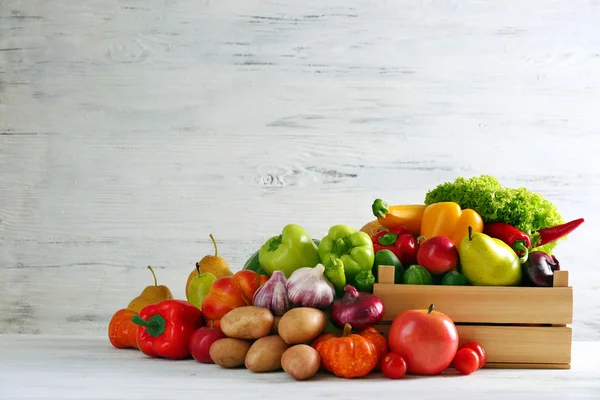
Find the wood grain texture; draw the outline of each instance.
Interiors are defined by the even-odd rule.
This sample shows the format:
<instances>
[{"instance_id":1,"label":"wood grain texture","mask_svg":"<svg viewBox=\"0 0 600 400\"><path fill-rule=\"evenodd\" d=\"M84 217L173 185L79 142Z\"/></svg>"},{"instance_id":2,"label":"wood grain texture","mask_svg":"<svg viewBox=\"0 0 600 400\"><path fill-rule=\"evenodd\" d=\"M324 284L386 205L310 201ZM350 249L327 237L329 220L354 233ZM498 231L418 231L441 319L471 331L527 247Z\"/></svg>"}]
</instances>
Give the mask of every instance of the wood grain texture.
<instances>
[{"instance_id":1,"label":"wood grain texture","mask_svg":"<svg viewBox=\"0 0 600 400\"><path fill-rule=\"evenodd\" d=\"M392 321L398 315L406 310L417 309L427 309L430 304L434 304L436 310L446 314L456 323L491 323L504 324L508 323L519 324L571 324L573 320L573 288L503 287L426 285L405 285L375 284L373 293L382 300L385 305L384 321Z\"/></svg>"},{"instance_id":2,"label":"wood grain texture","mask_svg":"<svg viewBox=\"0 0 600 400\"><path fill-rule=\"evenodd\" d=\"M234 271L267 239L291 221L303 225L314 237L322 237L330 226L341 222L357 227L372 219L370 205L377 196L394 203L421 202L429 188L460 175L494 174L507 186L525 186L550 198L567 218L586 217L586 222L555 253L571 275L575 306L573 332L575 339L600 339L600 270L596 267L600 193L598 122L600 47L600 5L595 1L552 1L487 2L429 1L410 2L249 0L245 1L85 1L1 0L0 5L0 333L103 334L110 316L151 282L144 267L151 263L176 297L183 297L185 281L196 260L213 251L207 234L213 233Z\"/></svg>"},{"instance_id":3,"label":"wood grain texture","mask_svg":"<svg viewBox=\"0 0 600 400\"><path fill-rule=\"evenodd\" d=\"M459 337L459 346L470 341L476 341L484 347L488 359L491 363L554 364L570 364L572 356L572 329L568 327L515 326L458 325L457 329ZM391 323L380 323L375 326L377 330L387 337ZM528 367L524 365L525 370Z\"/></svg>"},{"instance_id":4,"label":"wood grain texture","mask_svg":"<svg viewBox=\"0 0 600 400\"><path fill-rule=\"evenodd\" d=\"M162 399L175 397L182 400L197 399L199 392L212 399L236 399L277 398L284 392L287 399L325 399L333 396L349 400L371 398L393 398L401 390L404 397L428 400L443 398L451 400L468 398L506 399L507 395L522 400L541 397L548 400L581 399L597 399L600 387L598 358L600 354L600 342L573 342L572 370L549 370L481 369L468 376L463 376L450 369L439 376L406 376L399 381L387 379L379 372L360 379L343 379L321 372L307 381L297 382L284 372L253 373L245 369L223 369L215 365L199 363L193 360L171 361L148 358L138 351L113 349L104 337L65 337L17 335L5 335L0 342L0 376L3 398L10 400L32 399L41 400L63 400Z\"/></svg>"}]
</instances>

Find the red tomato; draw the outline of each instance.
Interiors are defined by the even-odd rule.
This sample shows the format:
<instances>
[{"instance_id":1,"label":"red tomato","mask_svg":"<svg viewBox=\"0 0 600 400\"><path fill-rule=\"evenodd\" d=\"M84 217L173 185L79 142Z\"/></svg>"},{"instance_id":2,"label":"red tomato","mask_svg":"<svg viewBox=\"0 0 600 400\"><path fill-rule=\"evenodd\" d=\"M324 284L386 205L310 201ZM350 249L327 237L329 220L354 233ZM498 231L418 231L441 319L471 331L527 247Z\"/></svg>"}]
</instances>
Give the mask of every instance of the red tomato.
<instances>
[{"instance_id":1,"label":"red tomato","mask_svg":"<svg viewBox=\"0 0 600 400\"><path fill-rule=\"evenodd\" d=\"M477 354L474 349L468 348L462 348L457 351L453 361L453 366L457 369L459 373L467 375L472 373L479 369L479 358Z\"/></svg>"},{"instance_id":2,"label":"red tomato","mask_svg":"<svg viewBox=\"0 0 600 400\"><path fill-rule=\"evenodd\" d=\"M406 374L407 370L407 366L406 362L403 357L396 353L389 353L385 355L382 361L381 368L382 371L385 376L390 379L397 379L402 377Z\"/></svg>"},{"instance_id":3,"label":"red tomato","mask_svg":"<svg viewBox=\"0 0 600 400\"><path fill-rule=\"evenodd\" d=\"M388 341L390 352L397 353L405 359L408 368L407 373L415 375L434 375L442 373L451 363L458 348L459 341L457 328L453 322L446 314L433 310L433 304L426 310L406 310L395 317L388 333Z\"/></svg>"},{"instance_id":4,"label":"red tomato","mask_svg":"<svg viewBox=\"0 0 600 400\"><path fill-rule=\"evenodd\" d=\"M472 342L467 342L461 345L460 348L469 348L475 351L477 354L479 358L479 369L481 369L485 364L487 360L487 357L485 349L483 348L481 344L475 341L470 341Z\"/></svg>"}]
</instances>

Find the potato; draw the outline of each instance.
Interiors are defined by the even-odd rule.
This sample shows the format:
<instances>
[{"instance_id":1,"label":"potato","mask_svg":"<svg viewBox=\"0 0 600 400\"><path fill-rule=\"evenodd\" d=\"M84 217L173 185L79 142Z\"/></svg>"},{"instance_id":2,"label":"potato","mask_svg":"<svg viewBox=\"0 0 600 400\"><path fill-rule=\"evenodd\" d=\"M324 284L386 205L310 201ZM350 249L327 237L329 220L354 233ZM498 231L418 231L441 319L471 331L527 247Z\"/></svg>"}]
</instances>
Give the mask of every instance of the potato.
<instances>
[{"instance_id":1,"label":"potato","mask_svg":"<svg viewBox=\"0 0 600 400\"><path fill-rule=\"evenodd\" d=\"M250 341L232 338L221 338L212 343L209 350L209 355L216 364L224 368L234 368L244 366L245 358L251 346Z\"/></svg>"},{"instance_id":2,"label":"potato","mask_svg":"<svg viewBox=\"0 0 600 400\"><path fill-rule=\"evenodd\" d=\"M271 330L271 334L275 335L278 334L278 329L279 321L281 320L281 316L275 316L273 326Z\"/></svg>"},{"instance_id":3,"label":"potato","mask_svg":"<svg viewBox=\"0 0 600 400\"><path fill-rule=\"evenodd\" d=\"M270 335L256 340L251 346L245 358L245 365L248 370L255 372L269 372L281 369L281 360L283 353L290 347L279 335Z\"/></svg>"},{"instance_id":4,"label":"potato","mask_svg":"<svg viewBox=\"0 0 600 400\"><path fill-rule=\"evenodd\" d=\"M220 323L221 329L225 335L231 338L244 339L257 339L269 335L272 329L274 322L274 317L270 310L266 308L254 306L242 306L234 309L230 311L221 318Z\"/></svg>"},{"instance_id":5,"label":"potato","mask_svg":"<svg viewBox=\"0 0 600 400\"><path fill-rule=\"evenodd\" d=\"M305 343L314 339L324 331L327 325L328 321L326 314L322 311L318 309L306 307L298 307L287 311L282 317L279 323L278 328L279 335L283 338L286 343L291 344L296 344Z\"/></svg>"},{"instance_id":6,"label":"potato","mask_svg":"<svg viewBox=\"0 0 600 400\"><path fill-rule=\"evenodd\" d=\"M305 380L315 375L318 371L320 367L320 356L317 350L312 347L305 344L298 344L287 349L283 354L281 359L281 363L283 370L297 380Z\"/></svg>"}]
</instances>

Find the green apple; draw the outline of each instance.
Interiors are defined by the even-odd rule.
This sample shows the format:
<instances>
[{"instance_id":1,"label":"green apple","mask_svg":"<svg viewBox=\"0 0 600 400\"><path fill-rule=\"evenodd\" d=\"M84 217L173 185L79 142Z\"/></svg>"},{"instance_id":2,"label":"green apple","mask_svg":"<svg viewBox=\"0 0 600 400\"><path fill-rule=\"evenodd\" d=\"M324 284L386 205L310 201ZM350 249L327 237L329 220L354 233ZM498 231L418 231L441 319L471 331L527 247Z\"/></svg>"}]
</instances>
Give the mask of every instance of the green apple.
<instances>
[{"instance_id":1,"label":"green apple","mask_svg":"<svg viewBox=\"0 0 600 400\"><path fill-rule=\"evenodd\" d=\"M198 273L191 281L186 291L186 295L187 301L195 306L201 310L202 303L204 299L208 293L211 286L217 279L215 275L209 272L204 273L200 273L197 266Z\"/></svg>"}]
</instances>

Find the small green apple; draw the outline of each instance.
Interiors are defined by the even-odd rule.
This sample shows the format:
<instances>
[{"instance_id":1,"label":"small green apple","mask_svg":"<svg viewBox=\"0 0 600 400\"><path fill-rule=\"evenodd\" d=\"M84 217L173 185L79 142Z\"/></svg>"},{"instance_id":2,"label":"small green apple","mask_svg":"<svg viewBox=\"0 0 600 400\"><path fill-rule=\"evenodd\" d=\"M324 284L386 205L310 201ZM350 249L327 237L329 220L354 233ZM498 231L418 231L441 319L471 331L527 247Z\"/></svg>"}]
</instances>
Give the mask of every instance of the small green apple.
<instances>
[{"instance_id":1,"label":"small green apple","mask_svg":"<svg viewBox=\"0 0 600 400\"><path fill-rule=\"evenodd\" d=\"M215 275L209 272L204 273L200 273L197 266L198 274L191 280L186 292L186 297L188 302L192 304L201 310L202 303L204 299L208 293L211 286L217 279Z\"/></svg>"}]
</instances>

